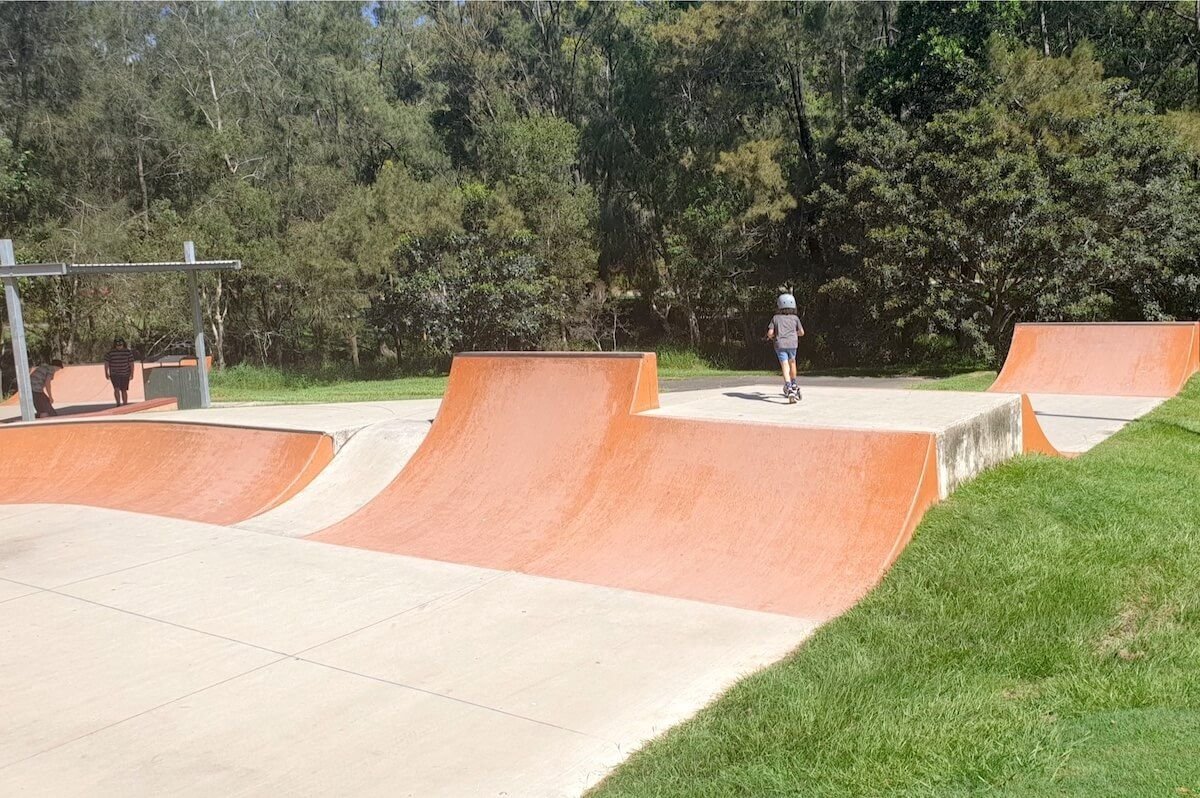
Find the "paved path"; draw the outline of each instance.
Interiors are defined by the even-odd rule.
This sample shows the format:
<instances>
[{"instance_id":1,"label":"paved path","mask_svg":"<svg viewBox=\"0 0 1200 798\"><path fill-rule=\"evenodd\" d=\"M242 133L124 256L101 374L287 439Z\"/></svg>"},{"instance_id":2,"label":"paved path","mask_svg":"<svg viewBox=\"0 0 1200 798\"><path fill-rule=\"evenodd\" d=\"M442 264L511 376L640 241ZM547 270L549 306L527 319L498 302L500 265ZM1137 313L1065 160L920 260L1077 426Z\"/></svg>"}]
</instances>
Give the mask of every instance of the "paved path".
<instances>
[{"instance_id":1,"label":"paved path","mask_svg":"<svg viewBox=\"0 0 1200 798\"><path fill-rule=\"evenodd\" d=\"M412 558L194 523L83 507L0 505L0 674L4 674L4 720L0 724L0 795L119 797L142 795L576 796L642 743L695 712L734 681L785 654L809 635L812 625L799 619L601 587Z\"/></svg>"},{"instance_id":2,"label":"paved path","mask_svg":"<svg viewBox=\"0 0 1200 798\"><path fill-rule=\"evenodd\" d=\"M1038 420L1047 438L1060 452L1074 454L1086 452L1113 435L1129 423L1145 415L1164 402L1166 398L1041 394L1031 394L1030 399Z\"/></svg>"},{"instance_id":3,"label":"paved path","mask_svg":"<svg viewBox=\"0 0 1200 798\"><path fill-rule=\"evenodd\" d=\"M799 381L802 386L812 386L858 388L890 388L897 389L910 388L928 380L929 378L913 376L887 377L846 377L801 375ZM673 380L660 380L660 392L671 392L703 390L731 387L740 387L760 385L772 382L774 375L766 371L759 375L698 377ZM782 377L778 376L778 382L782 384Z\"/></svg>"}]
</instances>

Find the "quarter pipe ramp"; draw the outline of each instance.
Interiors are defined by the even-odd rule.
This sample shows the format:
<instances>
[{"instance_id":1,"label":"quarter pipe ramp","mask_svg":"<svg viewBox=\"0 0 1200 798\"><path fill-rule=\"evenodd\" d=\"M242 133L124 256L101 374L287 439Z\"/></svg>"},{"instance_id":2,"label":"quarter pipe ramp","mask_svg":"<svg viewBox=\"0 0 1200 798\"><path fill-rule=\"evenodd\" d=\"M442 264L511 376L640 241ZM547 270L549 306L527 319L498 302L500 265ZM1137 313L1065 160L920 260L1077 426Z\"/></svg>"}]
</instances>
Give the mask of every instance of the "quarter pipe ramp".
<instances>
[{"instance_id":1,"label":"quarter pipe ramp","mask_svg":"<svg viewBox=\"0 0 1200 798\"><path fill-rule=\"evenodd\" d=\"M1150 407L1136 398L1166 398L1176 395L1200 368L1200 323L1053 323L1017 325L1005 364L989 391L1022 394L1022 434L1024 451L1076 457L1080 452L1063 450L1061 441L1073 437L1043 426L1038 408L1054 398L1051 420L1065 419L1077 427L1112 425L1114 415L1123 416L1134 405Z\"/></svg>"},{"instance_id":2,"label":"quarter pipe ramp","mask_svg":"<svg viewBox=\"0 0 1200 798\"><path fill-rule=\"evenodd\" d=\"M1006 361L990 391L1011 393L1165 397L1174 396L1200 368L1200 322L1166 323L1017 324Z\"/></svg>"},{"instance_id":3,"label":"quarter pipe ramp","mask_svg":"<svg viewBox=\"0 0 1200 798\"><path fill-rule=\"evenodd\" d=\"M232 524L275 507L306 486L333 456L333 440L324 434L158 422L89 421L16 426L0 431L0 502L79 504L220 524Z\"/></svg>"},{"instance_id":4,"label":"quarter pipe ramp","mask_svg":"<svg viewBox=\"0 0 1200 798\"><path fill-rule=\"evenodd\" d=\"M428 437L398 477L371 502L340 523L312 536L315 540L642 591L822 620L847 609L875 584L906 543L925 509L938 498L935 437L928 433L780 427L638 415L657 406L657 381L654 355L459 355L452 368L447 394Z\"/></svg>"}]
</instances>

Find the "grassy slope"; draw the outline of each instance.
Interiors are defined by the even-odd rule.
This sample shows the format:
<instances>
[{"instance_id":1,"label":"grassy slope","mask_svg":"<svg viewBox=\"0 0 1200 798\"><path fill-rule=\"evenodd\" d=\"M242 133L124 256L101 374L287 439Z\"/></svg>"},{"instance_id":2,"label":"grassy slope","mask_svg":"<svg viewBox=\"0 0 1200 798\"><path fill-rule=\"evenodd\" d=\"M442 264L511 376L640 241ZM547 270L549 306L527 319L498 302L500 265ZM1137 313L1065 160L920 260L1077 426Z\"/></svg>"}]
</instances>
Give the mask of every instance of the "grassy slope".
<instances>
[{"instance_id":1,"label":"grassy slope","mask_svg":"<svg viewBox=\"0 0 1200 798\"><path fill-rule=\"evenodd\" d=\"M996 380L996 371L976 371L956 375L919 384L915 388L923 390L966 391L984 391Z\"/></svg>"},{"instance_id":2,"label":"grassy slope","mask_svg":"<svg viewBox=\"0 0 1200 798\"><path fill-rule=\"evenodd\" d=\"M275 374L265 375L228 372L233 377L213 372L211 390L214 401L227 402L260 402L284 404L371 401L428 398L440 397L445 392L447 377L407 377L388 380L320 381L297 377L285 377Z\"/></svg>"},{"instance_id":3,"label":"grassy slope","mask_svg":"<svg viewBox=\"0 0 1200 798\"><path fill-rule=\"evenodd\" d=\"M744 681L708 709L638 754L597 789L596 796L967 796L1172 796L1200 794L1200 446L1200 384L1198 377L1182 395L1077 461L1025 456L986 473L930 512L886 581L857 607L825 628L785 661Z\"/></svg>"},{"instance_id":4,"label":"grassy slope","mask_svg":"<svg viewBox=\"0 0 1200 798\"><path fill-rule=\"evenodd\" d=\"M213 400L221 402L312 403L372 401L439 397L445 392L447 377L409 377L392 379L362 380L283 373L276 370L247 367L237 367L223 372L212 372L211 379ZM668 381L700 377L729 376L733 377L754 376L769 380L776 378L774 372L719 369L713 367L696 355L668 352L660 355L658 373L661 380ZM934 390L984 390L994 380L994 372L973 372L940 379L932 379L917 387ZM819 372L826 375L845 376L887 376L906 375L912 372L893 370L874 372L861 369L844 369Z\"/></svg>"},{"instance_id":5,"label":"grassy slope","mask_svg":"<svg viewBox=\"0 0 1200 798\"><path fill-rule=\"evenodd\" d=\"M397 400L402 399L435 398L443 395L447 382L447 377L410 377L385 380L368 380L319 382L297 379L237 380L220 379L214 371L212 385L213 400L224 402L260 402L284 404ZM767 379L763 372L743 372L712 369L659 369L660 378L667 381L695 377L760 375Z\"/></svg>"},{"instance_id":6,"label":"grassy slope","mask_svg":"<svg viewBox=\"0 0 1200 798\"><path fill-rule=\"evenodd\" d=\"M284 373L271 369L239 367L211 374L211 388L214 401L224 402L313 403L392 400L440 397L445 392L447 377L408 377L392 379L362 380ZM714 368L696 356L676 353L664 353L660 360L659 375L663 381L696 377L760 375L767 379L767 371L739 371Z\"/></svg>"}]
</instances>

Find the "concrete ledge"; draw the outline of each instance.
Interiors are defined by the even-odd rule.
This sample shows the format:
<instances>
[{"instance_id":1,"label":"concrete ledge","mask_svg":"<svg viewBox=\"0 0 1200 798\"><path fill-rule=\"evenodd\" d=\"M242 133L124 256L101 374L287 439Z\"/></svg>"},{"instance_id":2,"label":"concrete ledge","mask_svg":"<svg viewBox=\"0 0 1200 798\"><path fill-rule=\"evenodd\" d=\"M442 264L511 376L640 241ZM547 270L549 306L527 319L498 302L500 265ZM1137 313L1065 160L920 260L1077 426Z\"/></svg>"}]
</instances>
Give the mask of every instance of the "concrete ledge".
<instances>
[{"instance_id":1,"label":"concrete ledge","mask_svg":"<svg viewBox=\"0 0 1200 798\"><path fill-rule=\"evenodd\" d=\"M944 499L960 485L986 470L1022 453L1021 405L1018 399L984 411L971 419L954 424L937 435L939 490L940 497Z\"/></svg>"},{"instance_id":2,"label":"concrete ledge","mask_svg":"<svg viewBox=\"0 0 1200 798\"><path fill-rule=\"evenodd\" d=\"M661 407L648 415L785 426L893 431L933 432L937 439L940 498L944 498L959 485L991 467L1022 453L1020 396L1006 394L823 387L803 387L803 400L796 405L787 404L778 385L763 385L665 394L660 397Z\"/></svg>"}]
</instances>

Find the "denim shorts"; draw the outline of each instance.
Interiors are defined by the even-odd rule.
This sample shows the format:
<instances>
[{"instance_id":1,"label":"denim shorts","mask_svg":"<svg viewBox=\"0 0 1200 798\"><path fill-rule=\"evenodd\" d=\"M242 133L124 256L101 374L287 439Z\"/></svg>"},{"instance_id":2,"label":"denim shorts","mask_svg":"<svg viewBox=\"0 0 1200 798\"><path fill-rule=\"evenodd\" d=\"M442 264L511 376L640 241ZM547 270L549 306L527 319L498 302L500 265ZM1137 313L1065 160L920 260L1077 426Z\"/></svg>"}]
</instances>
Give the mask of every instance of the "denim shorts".
<instances>
[{"instance_id":1,"label":"denim shorts","mask_svg":"<svg viewBox=\"0 0 1200 798\"><path fill-rule=\"evenodd\" d=\"M790 360L795 361L797 354L797 348L776 348L776 354L781 364Z\"/></svg>"}]
</instances>

